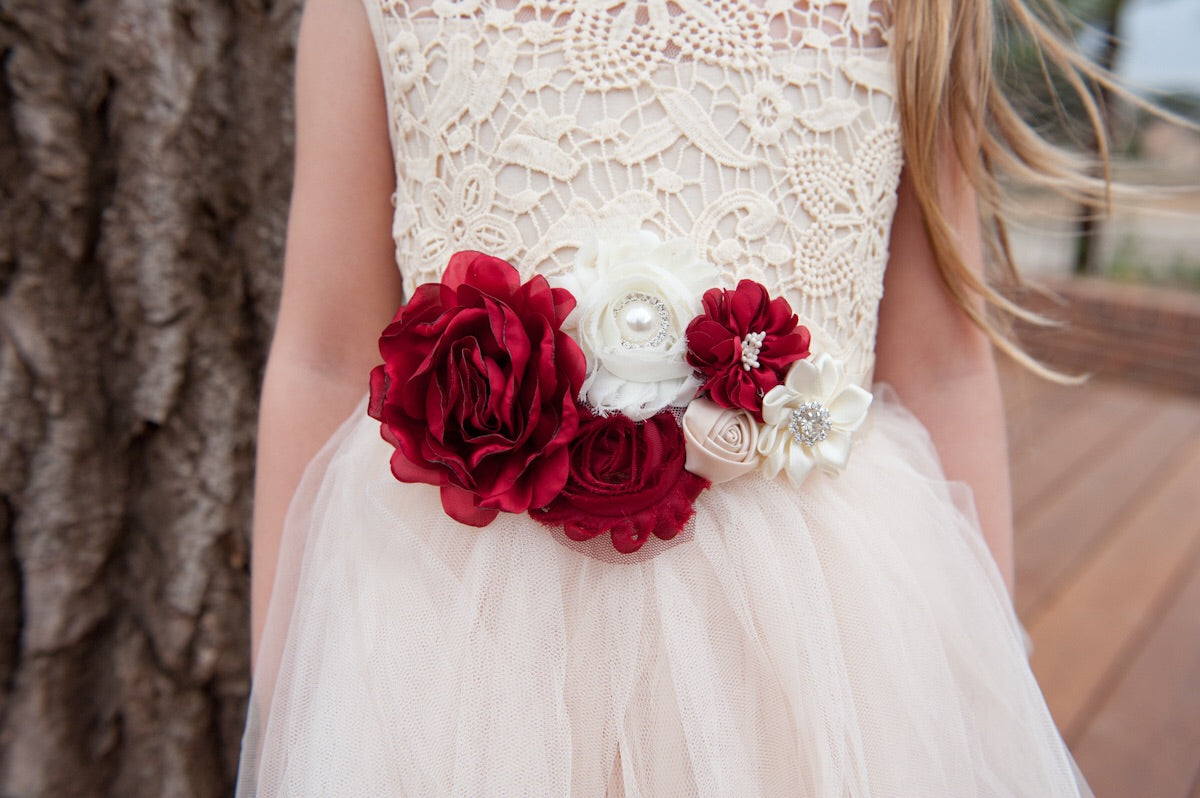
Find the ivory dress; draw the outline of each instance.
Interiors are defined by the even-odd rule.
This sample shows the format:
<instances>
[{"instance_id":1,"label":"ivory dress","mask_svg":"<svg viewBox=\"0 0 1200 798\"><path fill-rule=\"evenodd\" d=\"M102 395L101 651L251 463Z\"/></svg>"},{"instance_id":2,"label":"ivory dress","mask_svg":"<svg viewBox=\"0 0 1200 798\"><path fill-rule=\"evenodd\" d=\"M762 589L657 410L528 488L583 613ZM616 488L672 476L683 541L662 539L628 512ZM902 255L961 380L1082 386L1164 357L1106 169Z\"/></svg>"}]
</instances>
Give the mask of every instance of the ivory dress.
<instances>
[{"instance_id":1,"label":"ivory dress","mask_svg":"<svg viewBox=\"0 0 1200 798\"><path fill-rule=\"evenodd\" d=\"M393 480L379 425L360 408L311 463L291 508L246 730L238 791L240 796L829 796L1029 796L1087 795L1028 667L1022 633L980 534L968 489L945 481L926 430L878 385L874 402L841 474L812 473L800 487L752 473L701 492L687 528L669 543L654 539L633 556L616 555L604 537L577 544L525 515L504 514L483 530L460 525L444 514L436 487ZM365 0L383 69L397 172L393 233L406 291L439 278L452 251L475 249L509 260L523 275L565 276L588 242L645 230L664 242L684 239L726 287L750 278L786 299L812 334L811 351L836 358L849 382L871 389L874 339L901 160L888 5L866 0L425 0Z\"/></svg>"}]
</instances>

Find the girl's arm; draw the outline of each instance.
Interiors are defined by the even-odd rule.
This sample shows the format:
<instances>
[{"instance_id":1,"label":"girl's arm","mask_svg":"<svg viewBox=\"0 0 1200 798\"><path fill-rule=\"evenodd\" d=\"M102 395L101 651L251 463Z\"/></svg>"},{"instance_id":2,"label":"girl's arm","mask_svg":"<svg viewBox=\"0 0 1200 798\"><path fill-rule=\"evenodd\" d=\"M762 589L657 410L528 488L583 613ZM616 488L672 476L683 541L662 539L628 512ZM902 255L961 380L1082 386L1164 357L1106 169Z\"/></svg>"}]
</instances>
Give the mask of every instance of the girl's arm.
<instances>
[{"instance_id":1,"label":"girl's arm","mask_svg":"<svg viewBox=\"0 0 1200 798\"><path fill-rule=\"evenodd\" d=\"M252 577L252 651L257 654L274 577L284 515L305 465L367 392L370 370L378 360L377 338L401 302L401 286L393 255L391 197L395 183L382 78L365 12L358 0L308 0L300 28L296 75L296 164L289 220L281 303L266 370L260 408L253 530Z\"/></svg>"},{"instance_id":2,"label":"girl's arm","mask_svg":"<svg viewBox=\"0 0 1200 798\"><path fill-rule=\"evenodd\" d=\"M876 379L893 385L906 405L929 430L948 478L966 482L972 489L986 542L1011 594L1013 586L1012 515L1004 415L992 348L988 339L956 305L938 275L917 202L906 176L902 176L880 311L876 348ZM968 264L982 270L981 233L975 194L952 153L943 157L939 187L946 211L959 236L958 243Z\"/></svg>"}]
</instances>

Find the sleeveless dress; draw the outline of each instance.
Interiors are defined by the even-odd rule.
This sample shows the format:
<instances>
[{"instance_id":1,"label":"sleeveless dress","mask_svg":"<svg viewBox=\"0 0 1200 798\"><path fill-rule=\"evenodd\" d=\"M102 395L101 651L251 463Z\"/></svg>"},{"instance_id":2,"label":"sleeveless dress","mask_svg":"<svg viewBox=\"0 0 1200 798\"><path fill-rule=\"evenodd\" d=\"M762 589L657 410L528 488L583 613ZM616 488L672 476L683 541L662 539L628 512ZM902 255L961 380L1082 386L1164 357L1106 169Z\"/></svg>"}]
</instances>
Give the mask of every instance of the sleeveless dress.
<instances>
[{"instance_id":1,"label":"sleeveless dress","mask_svg":"<svg viewBox=\"0 0 1200 798\"><path fill-rule=\"evenodd\" d=\"M392 448L362 405L310 464L291 507L244 739L237 795L284 796L1038 796L1088 795L1029 670L1021 629L981 537L968 489L946 481L926 432L884 387L870 385L877 315L901 160L888 5L867 0L425 0L365 0L383 69L397 172L394 236L406 291L440 278L451 252L473 248L510 261L523 275L568 276L588 242L641 231L663 242L680 240L729 287L747 278L786 298L812 336L811 349L837 359L848 382L874 390L875 398L841 474L813 473L799 486L751 473L701 492L685 530L670 542L653 539L633 557L618 556L602 537L579 544L524 515L504 513L482 530L449 519L433 485L400 483L388 472Z\"/></svg>"}]
</instances>

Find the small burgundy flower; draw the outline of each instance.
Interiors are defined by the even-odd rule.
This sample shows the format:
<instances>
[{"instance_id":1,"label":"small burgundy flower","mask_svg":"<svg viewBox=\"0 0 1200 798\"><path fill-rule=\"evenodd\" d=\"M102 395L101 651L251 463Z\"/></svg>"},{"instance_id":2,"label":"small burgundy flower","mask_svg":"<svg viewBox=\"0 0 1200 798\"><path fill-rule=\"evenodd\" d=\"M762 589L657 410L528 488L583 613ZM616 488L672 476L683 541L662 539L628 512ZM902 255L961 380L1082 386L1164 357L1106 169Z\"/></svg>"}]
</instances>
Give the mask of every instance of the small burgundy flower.
<instances>
[{"instance_id":1,"label":"small burgundy flower","mask_svg":"<svg viewBox=\"0 0 1200 798\"><path fill-rule=\"evenodd\" d=\"M635 422L622 414L592 415L583 409L579 428L569 448L570 456L569 476L560 495L545 508L530 511L531 516L547 524L562 524L567 535L574 540L588 540L609 531L613 546L621 553L635 553L652 534L666 541L674 537L693 514L693 500L711 483L683 469L686 457L684 437L672 412L663 411L642 422Z\"/></svg>"},{"instance_id":2,"label":"small burgundy flower","mask_svg":"<svg viewBox=\"0 0 1200 798\"><path fill-rule=\"evenodd\" d=\"M476 526L488 525L500 511L521 512L550 503L560 493L568 477L568 445L575 435L580 415L575 401L585 375L583 351L559 328L575 303L567 290L551 288L541 275L522 284L514 266L478 252L460 252L451 257L441 282L421 285L380 336L380 350L385 362L371 371L369 415L381 422L381 436L395 447L390 466L397 480L439 485L445 512L460 522Z\"/></svg>"},{"instance_id":3,"label":"small burgundy flower","mask_svg":"<svg viewBox=\"0 0 1200 798\"><path fill-rule=\"evenodd\" d=\"M766 288L757 282L742 279L734 290L715 288L706 291L702 299L703 313L692 320L687 329L688 361L704 379L699 392L706 393L715 404L729 409L740 408L750 412L758 422L762 421L762 396L785 380L789 365L809 355L810 333L799 322L787 301L781 297L771 299Z\"/></svg>"}]
</instances>

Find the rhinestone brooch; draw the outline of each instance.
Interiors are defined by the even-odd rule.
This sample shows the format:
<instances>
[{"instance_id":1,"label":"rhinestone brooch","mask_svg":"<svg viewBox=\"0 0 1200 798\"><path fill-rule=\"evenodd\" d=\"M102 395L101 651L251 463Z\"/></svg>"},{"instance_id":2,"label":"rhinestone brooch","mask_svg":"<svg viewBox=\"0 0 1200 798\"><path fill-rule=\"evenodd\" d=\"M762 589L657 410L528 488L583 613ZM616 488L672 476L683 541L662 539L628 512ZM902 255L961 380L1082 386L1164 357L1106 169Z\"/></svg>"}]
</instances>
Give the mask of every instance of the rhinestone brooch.
<instances>
[{"instance_id":1,"label":"rhinestone brooch","mask_svg":"<svg viewBox=\"0 0 1200 798\"><path fill-rule=\"evenodd\" d=\"M830 412L822 405L815 401L801 405L791 412L788 430L796 441L810 448L823 441L827 438L831 429Z\"/></svg>"}]
</instances>

